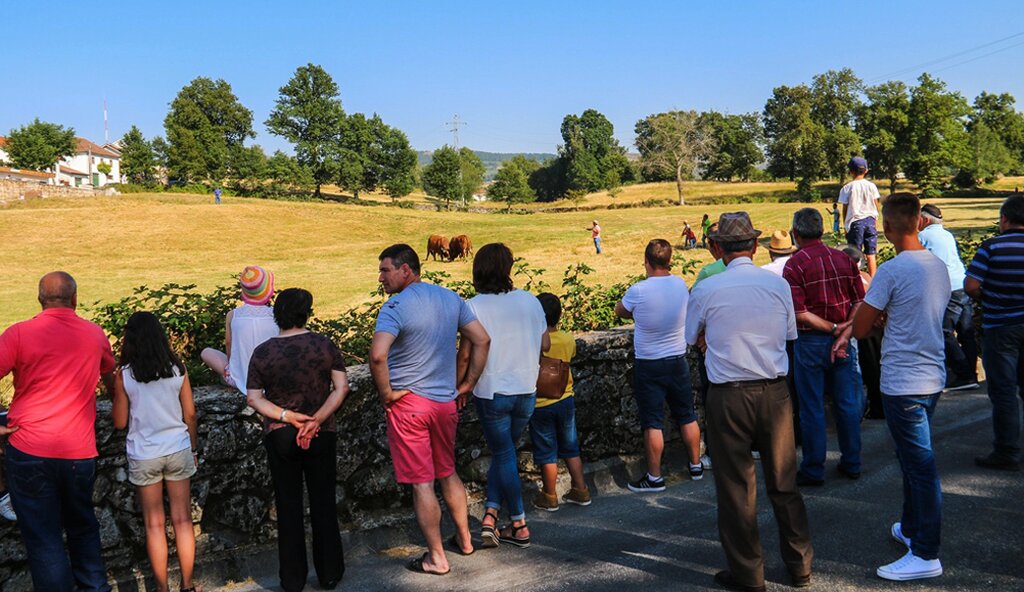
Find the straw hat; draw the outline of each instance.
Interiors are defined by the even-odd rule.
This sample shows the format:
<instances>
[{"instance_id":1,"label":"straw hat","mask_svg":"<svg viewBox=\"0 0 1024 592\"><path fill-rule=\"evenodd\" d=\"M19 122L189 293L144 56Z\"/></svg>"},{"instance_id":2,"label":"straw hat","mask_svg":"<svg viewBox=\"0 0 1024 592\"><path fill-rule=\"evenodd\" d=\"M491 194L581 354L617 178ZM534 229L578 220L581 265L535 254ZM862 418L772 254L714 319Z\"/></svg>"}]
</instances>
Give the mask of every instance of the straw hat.
<instances>
[{"instance_id":1,"label":"straw hat","mask_svg":"<svg viewBox=\"0 0 1024 592\"><path fill-rule=\"evenodd\" d=\"M797 250L793 243L789 233L781 230L777 230L773 232L768 248L769 252L774 254L781 255L792 254Z\"/></svg>"}]
</instances>

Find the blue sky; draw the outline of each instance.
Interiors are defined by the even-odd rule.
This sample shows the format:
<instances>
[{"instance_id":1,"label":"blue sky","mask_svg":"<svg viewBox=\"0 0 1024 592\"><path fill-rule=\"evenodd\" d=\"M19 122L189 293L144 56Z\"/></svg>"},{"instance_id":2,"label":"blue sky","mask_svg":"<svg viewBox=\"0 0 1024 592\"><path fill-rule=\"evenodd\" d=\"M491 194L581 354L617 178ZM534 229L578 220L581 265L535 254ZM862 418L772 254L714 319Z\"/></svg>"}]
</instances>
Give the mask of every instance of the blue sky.
<instances>
[{"instance_id":1,"label":"blue sky","mask_svg":"<svg viewBox=\"0 0 1024 592\"><path fill-rule=\"evenodd\" d=\"M147 137L162 135L167 106L180 88L198 75L225 79L254 115L257 140L268 152L288 145L265 131L263 124L281 87L300 64L320 63L337 81L346 111L375 112L407 133L416 149L433 149L453 139L445 124L456 113L466 122L460 143L480 150L553 152L560 140L559 127L563 116L593 107L609 116L622 143L631 146L636 119L672 108L737 112L760 111L775 85L807 83L814 74L847 66L871 84L894 78L911 81L927 69L972 100L982 90L1013 93L1024 110L1024 34L920 68L914 67L1024 32L1024 3L1018 1L844 2L385 2L128 2L80 3L4 0L4 56L0 64L0 135L37 117L65 125L98 142L103 140L102 102L107 99L112 140L136 123Z\"/></svg>"}]
</instances>

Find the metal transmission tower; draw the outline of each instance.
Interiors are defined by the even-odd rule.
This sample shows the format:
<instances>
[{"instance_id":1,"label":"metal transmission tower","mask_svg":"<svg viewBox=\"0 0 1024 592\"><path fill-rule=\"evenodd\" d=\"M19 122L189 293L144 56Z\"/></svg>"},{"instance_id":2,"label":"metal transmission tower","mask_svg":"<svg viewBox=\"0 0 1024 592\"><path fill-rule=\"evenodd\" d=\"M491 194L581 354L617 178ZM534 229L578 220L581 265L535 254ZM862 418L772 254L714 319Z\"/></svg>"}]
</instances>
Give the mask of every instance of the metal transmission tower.
<instances>
[{"instance_id":1,"label":"metal transmission tower","mask_svg":"<svg viewBox=\"0 0 1024 592\"><path fill-rule=\"evenodd\" d=\"M454 148L457 152L459 149L459 130L461 126L468 125L467 122L460 120L457 112L453 117L452 121L445 123L453 134Z\"/></svg>"}]
</instances>

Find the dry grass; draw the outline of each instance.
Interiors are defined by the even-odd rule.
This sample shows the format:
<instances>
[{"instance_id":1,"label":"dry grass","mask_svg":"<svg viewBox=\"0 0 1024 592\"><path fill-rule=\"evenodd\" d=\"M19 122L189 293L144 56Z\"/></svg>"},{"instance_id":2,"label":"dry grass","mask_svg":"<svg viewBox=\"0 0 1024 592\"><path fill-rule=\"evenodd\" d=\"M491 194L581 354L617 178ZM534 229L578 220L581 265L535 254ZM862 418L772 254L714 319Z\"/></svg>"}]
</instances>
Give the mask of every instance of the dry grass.
<instances>
[{"instance_id":1,"label":"dry grass","mask_svg":"<svg viewBox=\"0 0 1024 592\"><path fill-rule=\"evenodd\" d=\"M469 234L477 247L489 242L502 241L534 266L548 270L544 278L556 287L566 266L582 260L596 269L593 281L609 284L642 271L642 251L647 241L657 236L677 240L683 219L695 226L706 211L714 218L723 211L746 210L764 231L787 228L793 211L806 204L755 204L622 209L596 212L540 213L533 215L504 215L438 212L325 203L289 202L226 198L221 206L212 206L206 196L137 194L108 198L33 201L0 210L4 238L0 253L6 271L0 278L0 328L36 313L35 282L44 272L63 268L77 277L82 304L119 299L137 285L155 286L166 282L195 283L205 290L227 281L246 264L262 264L275 271L278 287L301 286L314 292L318 314L331 315L361 301L376 285L377 253L391 242L406 242L421 250L430 234ZM939 199L952 229L988 227L995 218L999 199ZM449 271L457 280L470 278L470 262L428 262L424 269ZM595 216L602 223L604 254L596 257L586 227ZM707 263L712 258L703 250L686 251L686 255ZM658 192L659 187L636 186L636 192ZM758 252L758 261L767 260L766 252Z\"/></svg>"}]
</instances>

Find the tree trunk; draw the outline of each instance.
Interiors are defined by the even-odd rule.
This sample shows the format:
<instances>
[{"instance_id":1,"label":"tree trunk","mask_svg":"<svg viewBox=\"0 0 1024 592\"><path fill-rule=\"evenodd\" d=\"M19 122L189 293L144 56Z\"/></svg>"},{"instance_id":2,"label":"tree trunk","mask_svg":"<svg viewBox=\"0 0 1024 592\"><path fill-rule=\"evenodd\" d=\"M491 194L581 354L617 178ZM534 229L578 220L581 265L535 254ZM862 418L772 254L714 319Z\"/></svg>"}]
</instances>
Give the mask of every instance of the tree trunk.
<instances>
[{"instance_id":1,"label":"tree trunk","mask_svg":"<svg viewBox=\"0 0 1024 592\"><path fill-rule=\"evenodd\" d=\"M317 182L314 196L319 199L320 197L321 199L321 184Z\"/></svg>"},{"instance_id":2,"label":"tree trunk","mask_svg":"<svg viewBox=\"0 0 1024 592\"><path fill-rule=\"evenodd\" d=\"M896 191L897 182L897 178L894 174L890 179L889 189L890 195L894 194Z\"/></svg>"},{"instance_id":3,"label":"tree trunk","mask_svg":"<svg viewBox=\"0 0 1024 592\"><path fill-rule=\"evenodd\" d=\"M677 165L676 172L676 185L678 197L679 205L681 206L685 205L684 199L682 167Z\"/></svg>"}]
</instances>

